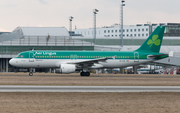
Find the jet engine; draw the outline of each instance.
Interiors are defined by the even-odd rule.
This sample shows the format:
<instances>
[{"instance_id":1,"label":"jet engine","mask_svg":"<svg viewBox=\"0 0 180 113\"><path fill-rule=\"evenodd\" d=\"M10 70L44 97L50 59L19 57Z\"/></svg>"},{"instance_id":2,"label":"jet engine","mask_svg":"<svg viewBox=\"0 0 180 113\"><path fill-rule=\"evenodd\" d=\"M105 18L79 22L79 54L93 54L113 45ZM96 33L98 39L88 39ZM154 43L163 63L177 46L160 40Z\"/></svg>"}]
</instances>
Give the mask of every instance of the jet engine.
<instances>
[{"instance_id":1,"label":"jet engine","mask_svg":"<svg viewBox=\"0 0 180 113\"><path fill-rule=\"evenodd\" d=\"M76 66L71 64L60 64L60 68L56 68L56 73L62 74L66 74L75 72L76 70Z\"/></svg>"}]
</instances>

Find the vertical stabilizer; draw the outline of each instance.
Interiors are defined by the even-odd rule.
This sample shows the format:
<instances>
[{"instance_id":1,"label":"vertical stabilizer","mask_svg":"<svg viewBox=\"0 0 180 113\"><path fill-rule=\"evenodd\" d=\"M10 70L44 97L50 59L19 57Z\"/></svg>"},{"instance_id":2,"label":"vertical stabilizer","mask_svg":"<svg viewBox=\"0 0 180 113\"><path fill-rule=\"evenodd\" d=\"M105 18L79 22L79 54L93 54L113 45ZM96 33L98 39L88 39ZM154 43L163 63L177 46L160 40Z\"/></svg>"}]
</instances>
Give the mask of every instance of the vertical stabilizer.
<instances>
[{"instance_id":1,"label":"vertical stabilizer","mask_svg":"<svg viewBox=\"0 0 180 113\"><path fill-rule=\"evenodd\" d=\"M159 52L161 47L162 42L164 34L165 26L158 26L148 38L141 46L140 48L135 51L144 51L155 52Z\"/></svg>"}]
</instances>

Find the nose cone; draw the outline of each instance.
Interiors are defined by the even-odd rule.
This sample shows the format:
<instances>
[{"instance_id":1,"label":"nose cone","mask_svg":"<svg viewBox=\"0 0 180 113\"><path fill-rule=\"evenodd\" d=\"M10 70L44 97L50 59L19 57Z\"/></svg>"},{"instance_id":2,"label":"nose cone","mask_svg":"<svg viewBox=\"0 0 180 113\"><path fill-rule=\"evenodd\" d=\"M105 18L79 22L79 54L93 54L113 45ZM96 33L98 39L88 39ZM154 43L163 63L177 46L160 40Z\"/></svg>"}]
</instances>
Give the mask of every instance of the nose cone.
<instances>
[{"instance_id":1,"label":"nose cone","mask_svg":"<svg viewBox=\"0 0 180 113\"><path fill-rule=\"evenodd\" d=\"M9 62L10 65L15 66L15 59L13 57Z\"/></svg>"}]
</instances>

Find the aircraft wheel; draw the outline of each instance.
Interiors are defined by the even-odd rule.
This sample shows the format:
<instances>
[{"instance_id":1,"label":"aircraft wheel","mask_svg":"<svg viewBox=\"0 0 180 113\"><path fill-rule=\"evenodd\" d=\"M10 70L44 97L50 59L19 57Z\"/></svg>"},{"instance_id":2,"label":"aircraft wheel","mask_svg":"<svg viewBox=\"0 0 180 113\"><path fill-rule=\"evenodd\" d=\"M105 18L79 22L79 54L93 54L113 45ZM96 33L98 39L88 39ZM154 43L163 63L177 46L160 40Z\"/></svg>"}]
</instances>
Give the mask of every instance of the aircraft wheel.
<instances>
[{"instance_id":1,"label":"aircraft wheel","mask_svg":"<svg viewBox=\"0 0 180 113\"><path fill-rule=\"evenodd\" d=\"M84 76L84 72L81 72L80 75L83 76Z\"/></svg>"},{"instance_id":2,"label":"aircraft wheel","mask_svg":"<svg viewBox=\"0 0 180 113\"><path fill-rule=\"evenodd\" d=\"M90 72L81 72L80 75L83 76L90 76Z\"/></svg>"},{"instance_id":3,"label":"aircraft wheel","mask_svg":"<svg viewBox=\"0 0 180 113\"><path fill-rule=\"evenodd\" d=\"M84 75L87 76L88 76L88 72L85 72Z\"/></svg>"},{"instance_id":4,"label":"aircraft wheel","mask_svg":"<svg viewBox=\"0 0 180 113\"><path fill-rule=\"evenodd\" d=\"M90 76L90 72L86 72L86 76Z\"/></svg>"},{"instance_id":5,"label":"aircraft wheel","mask_svg":"<svg viewBox=\"0 0 180 113\"><path fill-rule=\"evenodd\" d=\"M33 76L33 72L31 72L30 71L29 76Z\"/></svg>"}]
</instances>

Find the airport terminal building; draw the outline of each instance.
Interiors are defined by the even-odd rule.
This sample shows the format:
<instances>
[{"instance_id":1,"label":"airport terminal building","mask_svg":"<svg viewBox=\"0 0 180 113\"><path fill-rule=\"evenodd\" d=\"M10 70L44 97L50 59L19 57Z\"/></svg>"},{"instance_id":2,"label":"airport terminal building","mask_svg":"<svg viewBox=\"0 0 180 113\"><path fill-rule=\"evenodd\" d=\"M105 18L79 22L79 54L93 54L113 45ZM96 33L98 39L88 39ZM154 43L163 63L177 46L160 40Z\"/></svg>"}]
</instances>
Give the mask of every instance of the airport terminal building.
<instances>
[{"instance_id":1,"label":"airport terminal building","mask_svg":"<svg viewBox=\"0 0 180 113\"><path fill-rule=\"evenodd\" d=\"M180 23L161 23L157 24L146 24L128 25L124 25L123 30L123 35L124 39L128 38L141 39L146 38L154 31L157 26L166 26L166 30L164 36L167 37L180 37ZM105 26L101 28L96 28L96 38L99 39L119 39L119 38L121 35L121 26L117 24L115 24L111 26ZM90 39L94 38L94 29L92 28L88 29L74 29L75 34L82 34L82 37L73 37L75 38L79 38Z\"/></svg>"}]
</instances>

